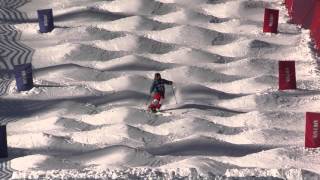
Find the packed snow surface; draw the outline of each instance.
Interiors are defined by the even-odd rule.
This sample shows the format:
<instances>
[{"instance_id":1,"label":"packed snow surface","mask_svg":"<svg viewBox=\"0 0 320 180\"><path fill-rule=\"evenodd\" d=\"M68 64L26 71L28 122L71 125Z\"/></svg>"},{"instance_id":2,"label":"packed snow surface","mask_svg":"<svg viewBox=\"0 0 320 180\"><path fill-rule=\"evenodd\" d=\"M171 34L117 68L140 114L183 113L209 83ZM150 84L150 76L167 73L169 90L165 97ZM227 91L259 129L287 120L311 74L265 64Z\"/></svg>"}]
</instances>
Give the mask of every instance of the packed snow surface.
<instances>
[{"instance_id":1,"label":"packed snow surface","mask_svg":"<svg viewBox=\"0 0 320 180\"><path fill-rule=\"evenodd\" d=\"M311 41L307 31L288 23L288 17L281 0L93 0L37 0L27 1L19 0L17 4L0 4L8 15L1 25L0 41L7 46L2 46L0 66L0 121L7 123L9 158L1 161L9 164L13 171L13 178L114 178L139 178L209 177L237 177L246 178L255 177L295 179L308 178L320 178L320 149L304 149L305 112L319 111L320 90L320 74L310 46ZM166 86L166 97L162 107L163 113L151 114L146 111L150 88L155 72L160 72L163 78L174 81L174 87ZM17 92L13 78L6 75L5 70L12 69L13 65L32 61L35 87L28 92ZM278 64L280 60L296 60L297 90L278 91ZM263 14L266 7L280 9L279 34L262 33ZM51 33L40 34L38 30L36 9L54 8L55 28Z\"/></svg>"}]
</instances>

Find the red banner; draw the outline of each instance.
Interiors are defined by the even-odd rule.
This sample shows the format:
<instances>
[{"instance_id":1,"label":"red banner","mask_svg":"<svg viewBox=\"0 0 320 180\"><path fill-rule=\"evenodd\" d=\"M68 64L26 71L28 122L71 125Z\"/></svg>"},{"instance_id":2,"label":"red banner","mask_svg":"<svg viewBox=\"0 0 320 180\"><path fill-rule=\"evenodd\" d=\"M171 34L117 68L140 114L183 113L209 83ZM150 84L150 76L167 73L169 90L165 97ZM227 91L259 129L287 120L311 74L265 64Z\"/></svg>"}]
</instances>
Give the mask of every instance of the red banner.
<instances>
[{"instance_id":1,"label":"red banner","mask_svg":"<svg viewBox=\"0 0 320 180\"><path fill-rule=\"evenodd\" d=\"M295 61L279 61L279 90L294 89L296 89L296 82L295 65Z\"/></svg>"},{"instance_id":2,"label":"red banner","mask_svg":"<svg viewBox=\"0 0 320 180\"><path fill-rule=\"evenodd\" d=\"M292 18L293 23L301 25L304 28L310 29L312 39L313 39L318 53L320 53L320 34L319 30L320 26L320 0L285 0L285 5L291 18Z\"/></svg>"},{"instance_id":3,"label":"red banner","mask_svg":"<svg viewBox=\"0 0 320 180\"><path fill-rule=\"evenodd\" d=\"M314 12L312 22L310 29L311 35L314 40L315 45L318 50L320 50L320 2L316 2L318 3L315 3Z\"/></svg>"},{"instance_id":4,"label":"red banner","mask_svg":"<svg viewBox=\"0 0 320 180\"><path fill-rule=\"evenodd\" d=\"M307 112L306 115L306 123L305 140L305 147L310 148L315 148L320 147L320 113L315 113Z\"/></svg>"},{"instance_id":5,"label":"red banner","mask_svg":"<svg viewBox=\"0 0 320 180\"><path fill-rule=\"evenodd\" d=\"M312 22L313 15L314 11L314 5L316 0L293 0L292 9L292 18L294 23L297 24L302 25L303 28L309 28Z\"/></svg>"},{"instance_id":6,"label":"red banner","mask_svg":"<svg viewBox=\"0 0 320 180\"><path fill-rule=\"evenodd\" d=\"M280 10L270 9L266 8L265 10L264 19L263 32L266 32L277 33L278 27L279 11Z\"/></svg>"}]
</instances>

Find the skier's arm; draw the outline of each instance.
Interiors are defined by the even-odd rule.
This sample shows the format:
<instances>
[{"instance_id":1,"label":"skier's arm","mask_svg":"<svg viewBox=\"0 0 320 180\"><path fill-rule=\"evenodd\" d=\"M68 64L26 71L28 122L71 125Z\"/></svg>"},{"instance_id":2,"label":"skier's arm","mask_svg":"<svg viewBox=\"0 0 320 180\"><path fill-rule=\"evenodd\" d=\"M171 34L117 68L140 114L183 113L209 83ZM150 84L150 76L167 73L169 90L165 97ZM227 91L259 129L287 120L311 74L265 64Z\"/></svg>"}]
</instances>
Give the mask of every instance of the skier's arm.
<instances>
[{"instance_id":1,"label":"skier's arm","mask_svg":"<svg viewBox=\"0 0 320 180\"><path fill-rule=\"evenodd\" d=\"M167 79L162 79L164 84L171 85L173 84L173 81L165 80Z\"/></svg>"}]
</instances>

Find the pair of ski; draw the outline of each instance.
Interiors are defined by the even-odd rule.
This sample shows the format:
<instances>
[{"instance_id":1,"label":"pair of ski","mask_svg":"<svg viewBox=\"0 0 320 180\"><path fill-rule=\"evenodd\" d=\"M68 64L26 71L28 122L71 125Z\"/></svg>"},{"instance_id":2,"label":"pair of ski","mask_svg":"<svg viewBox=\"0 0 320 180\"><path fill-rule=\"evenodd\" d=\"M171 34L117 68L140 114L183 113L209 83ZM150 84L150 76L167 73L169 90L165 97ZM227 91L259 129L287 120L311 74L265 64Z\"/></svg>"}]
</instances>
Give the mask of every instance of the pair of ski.
<instances>
[{"instance_id":1,"label":"pair of ski","mask_svg":"<svg viewBox=\"0 0 320 180\"><path fill-rule=\"evenodd\" d=\"M172 112L166 112L166 110L155 110L155 111L148 108L148 109L145 111L151 115L157 115L168 116L172 115Z\"/></svg>"}]
</instances>

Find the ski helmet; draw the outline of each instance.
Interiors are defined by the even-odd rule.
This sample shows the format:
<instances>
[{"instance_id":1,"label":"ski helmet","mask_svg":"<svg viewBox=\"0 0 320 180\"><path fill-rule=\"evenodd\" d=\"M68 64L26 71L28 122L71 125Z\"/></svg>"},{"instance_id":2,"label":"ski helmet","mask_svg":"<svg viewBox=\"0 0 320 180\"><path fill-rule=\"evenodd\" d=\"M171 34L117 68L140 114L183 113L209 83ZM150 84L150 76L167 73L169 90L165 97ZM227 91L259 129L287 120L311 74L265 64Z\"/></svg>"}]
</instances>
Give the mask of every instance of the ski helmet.
<instances>
[{"instance_id":1,"label":"ski helmet","mask_svg":"<svg viewBox=\"0 0 320 180\"><path fill-rule=\"evenodd\" d=\"M161 79L161 77L160 73L155 73L154 79L158 79L157 78Z\"/></svg>"}]
</instances>

